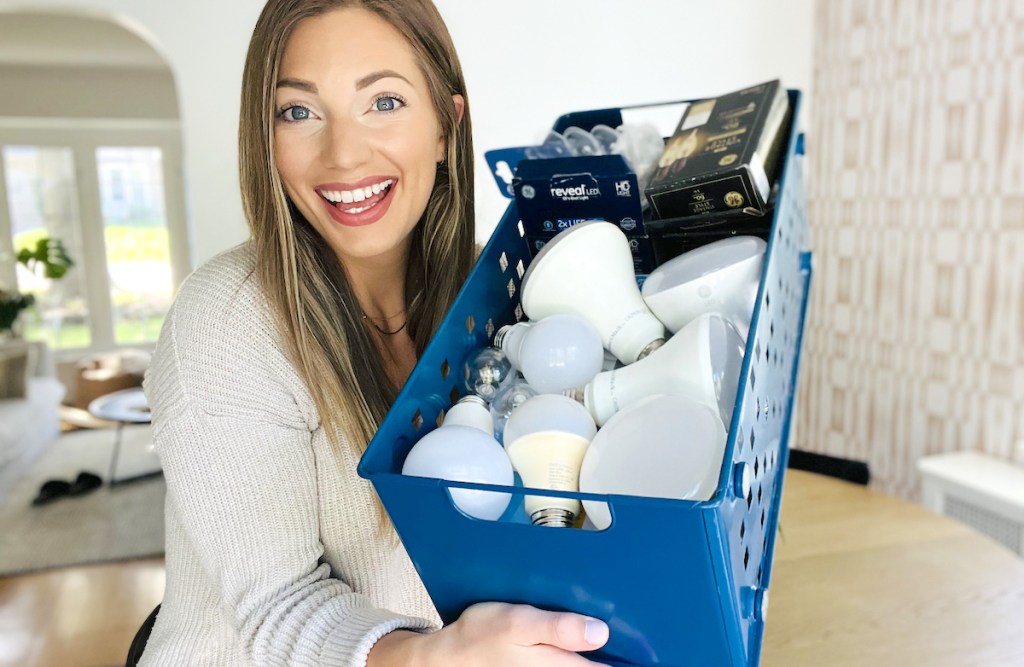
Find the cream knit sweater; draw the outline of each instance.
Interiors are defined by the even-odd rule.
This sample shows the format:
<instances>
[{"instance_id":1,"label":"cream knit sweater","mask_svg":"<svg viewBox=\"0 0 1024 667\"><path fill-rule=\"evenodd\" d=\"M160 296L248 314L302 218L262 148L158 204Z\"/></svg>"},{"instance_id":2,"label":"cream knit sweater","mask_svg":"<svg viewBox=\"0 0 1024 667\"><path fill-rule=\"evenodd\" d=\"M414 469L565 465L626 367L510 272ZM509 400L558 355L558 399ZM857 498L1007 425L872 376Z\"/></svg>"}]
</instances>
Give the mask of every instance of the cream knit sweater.
<instances>
[{"instance_id":1,"label":"cream knit sweater","mask_svg":"<svg viewBox=\"0 0 1024 667\"><path fill-rule=\"evenodd\" d=\"M440 621L404 549L379 536L373 487L355 473L359 457L346 442L334 447L327 439L313 402L297 372L286 357L254 275L252 251L246 243L213 259L186 279L167 318L144 386L152 408L154 440L166 475L166 592L157 621L141 662L142 666L239 667L254 665L362 666L375 640L396 628L424 629L439 627Z\"/></svg>"}]
</instances>

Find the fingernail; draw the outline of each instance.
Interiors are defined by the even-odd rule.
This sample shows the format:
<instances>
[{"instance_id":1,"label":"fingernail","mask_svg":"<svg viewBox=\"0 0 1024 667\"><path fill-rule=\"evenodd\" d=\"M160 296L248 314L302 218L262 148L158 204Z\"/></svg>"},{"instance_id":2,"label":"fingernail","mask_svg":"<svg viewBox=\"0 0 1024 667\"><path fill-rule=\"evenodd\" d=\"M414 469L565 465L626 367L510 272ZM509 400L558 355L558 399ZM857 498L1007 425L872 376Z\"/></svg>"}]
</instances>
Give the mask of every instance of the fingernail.
<instances>
[{"instance_id":1,"label":"fingernail","mask_svg":"<svg viewBox=\"0 0 1024 667\"><path fill-rule=\"evenodd\" d=\"M604 622L597 620L588 620L585 624L585 629L584 638L587 643L594 646L600 646L606 643L609 633L608 627Z\"/></svg>"}]
</instances>

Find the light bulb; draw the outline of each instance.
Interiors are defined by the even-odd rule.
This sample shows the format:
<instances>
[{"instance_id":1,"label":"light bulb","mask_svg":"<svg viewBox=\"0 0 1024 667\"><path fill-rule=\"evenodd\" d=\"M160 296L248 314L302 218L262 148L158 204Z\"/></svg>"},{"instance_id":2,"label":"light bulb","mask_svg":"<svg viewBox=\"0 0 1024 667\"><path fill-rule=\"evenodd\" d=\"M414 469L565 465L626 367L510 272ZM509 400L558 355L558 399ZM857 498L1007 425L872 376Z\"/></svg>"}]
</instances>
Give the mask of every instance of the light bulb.
<instances>
[{"instance_id":1,"label":"light bulb","mask_svg":"<svg viewBox=\"0 0 1024 667\"><path fill-rule=\"evenodd\" d=\"M578 490L579 471L585 452L596 432L596 426L586 409L579 403L562 395L542 394L529 399L512 412L505 429L505 447L508 456L526 487L574 492ZM581 510L579 499L537 496L525 496L524 507L534 524L555 527L571 527Z\"/></svg>"},{"instance_id":2,"label":"light bulb","mask_svg":"<svg viewBox=\"0 0 1024 667\"><path fill-rule=\"evenodd\" d=\"M500 442L504 442L504 431L508 420L513 411L529 399L537 395L537 391L533 388L521 377L516 377L506 385L501 388L490 403L489 409L493 420L493 429L496 439Z\"/></svg>"},{"instance_id":3,"label":"light bulb","mask_svg":"<svg viewBox=\"0 0 1024 667\"><path fill-rule=\"evenodd\" d=\"M616 225L601 221L582 222L561 232L545 245L532 261L524 276L522 286L522 307L530 319L536 321L555 314L577 314L591 323L601 336L602 344L624 363L632 363L645 356L664 343L665 331L660 321L650 312L637 286L629 244L624 234Z\"/></svg>"},{"instance_id":4,"label":"light bulb","mask_svg":"<svg viewBox=\"0 0 1024 667\"><path fill-rule=\"evenodd\" d=\"M422 437L412 448L403 465L402 474L411 476L435 478L444 480L510 486L514 485L514 473L508 456L493 437L473 427L461 425L443 425ZM503 514L511 499L511 494L471 489L449 488L454 505L467 515L483 520L496 520Z\"/></svg>"},{"instance_id":5,"label":"light bulb","mask_svg":"<svg viewBox=\"0 0 1024 667\"><path fill-rule=\"evenodd\" d=\"M595 436L586 452L580 469L579 490L584 493L611 494L704 501L713 497L720 476L726 441L726 432L718 411L702 403L685 397L661 394L646 398L616 413ZM584 500L583 505L589 520L598 529L605 529L612 524L607 502Z\"/></svg>"},{"instance_id":6,"label":"light bulb","mask_svg":"<svg viewBox=\"0 0 1024 667\"><path fill-rule=\"evenodd\" d=\"M560 314L546 317L536 322L522 322L501 327L494 336L494 345L504 352L514 367L520 371L528 383L540 393L559 393L567 389L586 385L601 370L604 358L604 351L599 334L589 322L576 315Z\"/></svg>"},{"instance_id":7,"label":"light bulb","mask_svg":"<svg viewBox=\"0 0 1024 667\"><path fill-rule=\"evenodd\" d=\"M643 297L650 309L670 331L675 332L700 315L711 312L719 313L731 321L745 341L755 303L766 246L763 240L754 236L737 236L720 240L692 250L667 261L652 271L644 283L642 290Z\"/></svg>"},{"instance_id":8,"label":"light bulb","mask_svg":"<svg viewBox=\"0 0 1024 667\"><path fill-rule=\"evenodd\" d=\"M718 410L723 423L730 424L737 392L744 351L744 342L733 325L719 315L713 313L703 315L688 324L648 357L636 363L616 370L601 372L584 390L584 402L598 425L604 425L616 412L648 396L661 393L685 396L702 402Z\"/></svg>"},{"instance_id":9,"label":"light bulb","mask_svg":"<svg viewBox=\"0 0 1024 667\"><path fill-rule=\"evenodd\" d=\"M507 383L514 374L510 362L502 351L490 346L479 349L469 356L464 364L464 385L467 390L489 401L493 400L499 389Z\"/></svg>"},{"instance_id":10,"label":"light bulb","mask_svg":"<svg viewBox=\"0 0 1024 667\"><path fill-rule=\"evenodd\" d=\"M482 397L475 394L470 394L463 397L452 406L446 413L442 423L443 426L460 425L476 428L493 437L494 433L494 422L487 403Z\"/></svg>"}]
</instances>

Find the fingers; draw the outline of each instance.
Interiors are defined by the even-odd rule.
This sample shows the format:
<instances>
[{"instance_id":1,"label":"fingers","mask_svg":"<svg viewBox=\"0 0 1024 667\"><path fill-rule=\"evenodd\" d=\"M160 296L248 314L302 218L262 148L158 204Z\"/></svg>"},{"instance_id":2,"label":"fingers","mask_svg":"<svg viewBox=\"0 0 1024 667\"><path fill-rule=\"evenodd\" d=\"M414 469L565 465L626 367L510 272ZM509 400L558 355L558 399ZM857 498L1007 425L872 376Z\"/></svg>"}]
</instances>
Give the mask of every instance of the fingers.
<instances>
[{"instance_id":1,"label":"fingers","mask_svg":"<svg viewBox=\"0 0 1024 667\"><path fill-rule=\"evenodd\" d=\"M549 612L525 605L511 605L505 611L509 616L508 625L511 641L524 646L543 644L574 652L596 650L607 642L609 633L607 625L602 621L577 614L565 612Z\"/></svg>"}]
</instances>

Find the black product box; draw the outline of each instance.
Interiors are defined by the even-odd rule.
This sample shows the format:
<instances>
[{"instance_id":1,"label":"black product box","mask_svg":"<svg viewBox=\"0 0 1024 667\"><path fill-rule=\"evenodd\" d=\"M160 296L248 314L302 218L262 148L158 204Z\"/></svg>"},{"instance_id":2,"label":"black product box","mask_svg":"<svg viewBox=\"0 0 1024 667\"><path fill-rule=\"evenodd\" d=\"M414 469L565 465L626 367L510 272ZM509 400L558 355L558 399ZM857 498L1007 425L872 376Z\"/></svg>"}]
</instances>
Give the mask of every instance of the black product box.
<instances>
[{"instance_id":1,"label":"black product box","mask_svg":"<svg viewBox=\"0 0 1024 667\"><path fill-rule=\"evenodd\" d=\"M519 162L512 183L512 189L526 236L537 238L550 238L568 228L585 221L602 220L615 224L629 237L645 237L642 214L641 199L636 177L620 154L542 159L526 159Z\"/></svg>"},{"instance_id":2,"label":"black product box","mask_svg":"<svg viewBox=\"0 0 1024 667\"><path fill-rule=\"evenodd\" d=\"M756 236L769 241L774 210L774 197L767 204L767 211L763 213L749 209L737 211L724 211L705 215L700 218L700 224L694 224L695 219L691 217L648 220L647 224L654 268L686 252L725 238L744 235Z\"/></svg>"},{"instance_id":3,"label":"black product box","mask_svg":"<svg viewBox=\"0 0 1024 667\"><path fill-rule=\"evenodd\" d=\"M645 236L638 237L632 236L626 237L629 243L634 265L634 273L647 275L656 267L651 239ZM526 240L529 246L531 257L535 257L545 244L551 240L554 236L544 235L538 236L527 233Z\"/></svg>"},{"instance_id":4,"label":"black product box","mask_svg":"<svg viewBox=\"0 0 1024 667\"><path fill-rule=\"evenodd\" d=\"M773 184L790 114L788 95L778 79L714 98L692 103L688 106L672 136L668 141L645 193L657 219L702 215L715 212L751 208L764 213Z\"/></svg>"}]
</instances>

